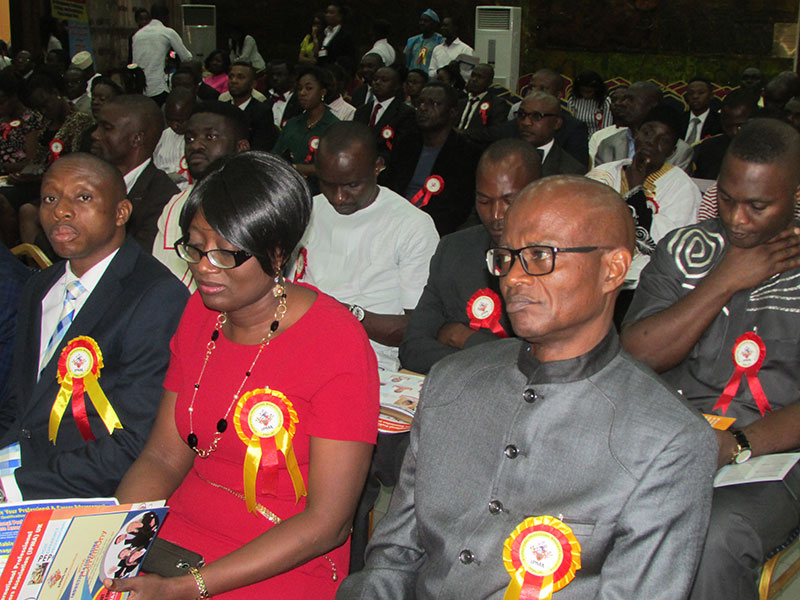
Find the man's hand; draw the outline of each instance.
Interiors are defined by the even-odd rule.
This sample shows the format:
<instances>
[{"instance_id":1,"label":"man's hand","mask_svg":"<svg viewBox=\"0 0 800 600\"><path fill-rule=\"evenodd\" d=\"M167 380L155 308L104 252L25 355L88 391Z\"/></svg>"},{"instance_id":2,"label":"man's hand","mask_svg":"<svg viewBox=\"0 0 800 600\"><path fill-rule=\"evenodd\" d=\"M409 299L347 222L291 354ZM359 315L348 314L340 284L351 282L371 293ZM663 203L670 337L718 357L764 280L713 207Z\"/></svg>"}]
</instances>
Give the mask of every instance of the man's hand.
<instances>
[{"instance_id":1,"label":"man's hand","mask_svg":"<svg viewBox=\"0 0 800 600\"><path fill-rule=\"evenodd\" d=\"M468 338L476 332L462 323L452 322L454 323L447 323L440 328L437 334L437 340L442 344L462 350Z\"/></svg>"},{"instance_id":2,"label":"man's hand","mask_svg":"<svg viewBox=\"0 0 800 600\"><path fill-rule=\"evenodd\" d=\"M712 273L716 284L730 291L731 295L738 291L755 287L777 274L800 266L800 230L794 226L781 232L767 242L751 248L740 248L729 243L722 260Z\"/></svg>"}]
</instances>

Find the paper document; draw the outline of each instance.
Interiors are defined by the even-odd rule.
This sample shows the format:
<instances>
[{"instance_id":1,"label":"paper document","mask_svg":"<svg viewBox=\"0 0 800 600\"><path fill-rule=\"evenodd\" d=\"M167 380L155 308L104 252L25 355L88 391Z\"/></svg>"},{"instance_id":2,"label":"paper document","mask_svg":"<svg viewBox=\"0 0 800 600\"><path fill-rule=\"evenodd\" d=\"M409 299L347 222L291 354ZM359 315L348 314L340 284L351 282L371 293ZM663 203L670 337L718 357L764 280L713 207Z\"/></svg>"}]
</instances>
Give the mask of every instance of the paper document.
<instances>
[{"instance_id":1,"label":"paper document","mask_svg":"<svg viewBox=\"0 0 800 600\"><path fill-rule=\"evenodd\" d=\"M714 479L714 487L722 487L732 485L773 481L782 481L787 474L800 458L800 453L784 453L782 454L773 454L756 457L742 464L728 465L719 470Z\"/></svg>"}]
</instances>

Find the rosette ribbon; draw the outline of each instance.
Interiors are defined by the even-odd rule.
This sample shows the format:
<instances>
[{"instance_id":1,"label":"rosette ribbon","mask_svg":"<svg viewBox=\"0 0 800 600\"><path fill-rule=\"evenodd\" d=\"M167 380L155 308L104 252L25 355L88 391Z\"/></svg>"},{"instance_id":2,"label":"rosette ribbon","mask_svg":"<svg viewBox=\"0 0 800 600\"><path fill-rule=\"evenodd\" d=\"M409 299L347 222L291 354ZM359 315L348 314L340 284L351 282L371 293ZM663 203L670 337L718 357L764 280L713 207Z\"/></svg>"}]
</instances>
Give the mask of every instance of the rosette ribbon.
<instances>
[{"instance_id":1,"label":"rosette ribbon","mask_svg":"<svg viewBox=\"0 0 800 600\"><path fill-rule=\"evenodd\" d=\"M505 338L509 336L500 323L501 309L501 303L499 295L489 288L483 288L478 290L472 295L467 304L466 310L469 321L469 327L476 331L482 328L490 329L497 337Z\"/></svg>"},{"instance_id":2,"label":"rosette ribbon","mask_svg":"<svg viewBox=\"0 0 800 600\"><path fill-rule=\"evenodd\" d=\"M765 359L766 353L766 347L761 337L756 332L745 332L735 342L732 354L735 367L734 372L712 410L720 409L725 414L733 398L739 389L742 378L745 378L758 408L763 418L766 412L772 410L757 375Z\"/></svg>"},{"instance_id":3,"label":"rosette ribbon","mask_svg":"<svg viewBox=\"0 0 800 600\"><path fill-rule=\"evenodd\" d=\"M53 139L49 145L49 163L53 164L52 163L60 157L64 149L64 142L59 139Z\"/></svg>"},{"instance_id":4,"label":"rosette ribbon","mask_svg":"<svg viewBox=\"0 0 800 600\"><path fill-rule=\"evenodd\" d=\"M426 46L422 46L419 52L416 63L418 65L423 65L425 64L425 60L428 53L428 49Z\"/></svg>"},{"instance_id":5,"label":"rosette ribbon","mask_svg":"<svg viewBox=\"0 0 800 600\"><path fill-rule=\"evenodd\" d=\"M102 354L96 341L86 336L80 336L71 340L62 351L59 358L57 378L60 388L50 412L48 433L50 441L55 445L59 427L65 410L71 399L73 417L84 440L91 441L95 439L90 426L86 409L84 396L86 391L110 435L116 429L123 429L122 424L98 382L103 364Z\"/></svg>"},{"instance_id":6,"label":"rosette ribbon","mask_svg":"<svg viewBox=\"0 0 800 600\"><path fill-rule=\"evenodd\" d=\"M601 127L603 119L603 111L599 110L595 112L594 116L598 129Z\"/></svg>"},{"instance_id":7,"label":"rosette ribbon","mask_svg":"<svg viewBox=\"0 0 800 600\"><path fill-rule=\"evenodd\" d=\"M302 247L299 252L296 260L295 273L293 281L296 282L302 280L306 272L308 263L308 255L307 248Z\"/></svg>"},{"instance_id":8,"label":"rosette ribbon","mask_svg":"<svg viewBox=\"0 0 800 600\"><path fill-rule=\"evenodd\" d=\"M479 114L482 124L486 127L488 120L488 111L490 107L489 102L482 102L479 106Z\"/></svg>"},{"instance_id":9,"label":"rosette ribbon","mask_svg":"<svg viewBox=\"0 0 800 600\"><path fill-rule=\"evenodd\" d=\"M394 138L395 133L392 127L387 125L382 128L381 133L381 137L385 143L386 147L391 151L393 146L392 142Z\"/></svg>"},{"instance_id":10,"label":"rosette ribbon","mask_svg":"<svg viewBox=\"0 0 800 600\"><path fill-rule=\"evenodd\" d=\"M188 162L185 156L180 159L179 166L178 175L186 176L188 182L191 186L193 183L193 179L189 171L188 166Z\"/></svg>"},{"instance_id":11,"label":"rosette ribbon","mask_svg":"<svg viewBox=\"0 0 800 600\"><path fill-rule=\"evenodd\" d=\"M261 475L259 488L262 493L276 495L278 490L278 452L283 454L286 466L294 487L296 502L307 493L305 485L294 452L292 442L299 419L290 401L280 391L262 388L247 392L238 400L234 414L234 425L240 439L247 447L243 470L244 492L247 509L251 512L256 512L256 493L257 481Z\"/></svg>"},{"instance_id":12,"label":"rosette ribbon","mask_svg":"<svg viewBox=\"0 0 800 600\"><path fill-rule=\"evenodd\" d=\"M305 157L304 161L306 164L310 164L314 158L315 153L319 146L320 140L319 136L312 136L309 141L309 154Z\"/></svg>"},{"instance_id":13,"label":"rosette ribbon","mask_svg":"<svg viewBox=\"0 0 800 600\"><path fill-rule=\"evenodd\" d=\"M574 579L576 571L581 568L580 554L581 550L580 545L569 526L554 517L546 515L526 518L505 541L503 549L503 563L512 579L505 592L504 600L550 600L553 594L566 586Z\"/></svg>"},{"instance_id":14,"label":"rosette ribbon","mask_svg":"<svg viewBox=\"0 0 800 600\"><path fill-rule=\"evenodd\" d=\"M443 178L438 175L431 175L426 180L423 186L411 199L411 203L418 208L422 208L428 204L432 197L438 195L443 191L445 184Z\"/></svg>"},{"instance_id":15,"label":"rosette ribbon","mask_svg":"<svg viewBox=\"0 0 800 600\"><path fill-rule=\"evenodd\" d=\"M2 133L3 140L6 140L11 131L16 128L21 126L21 120L15 119L11 121L4 124L0 128L0 133Z\"/></svg>"}]
</instances>

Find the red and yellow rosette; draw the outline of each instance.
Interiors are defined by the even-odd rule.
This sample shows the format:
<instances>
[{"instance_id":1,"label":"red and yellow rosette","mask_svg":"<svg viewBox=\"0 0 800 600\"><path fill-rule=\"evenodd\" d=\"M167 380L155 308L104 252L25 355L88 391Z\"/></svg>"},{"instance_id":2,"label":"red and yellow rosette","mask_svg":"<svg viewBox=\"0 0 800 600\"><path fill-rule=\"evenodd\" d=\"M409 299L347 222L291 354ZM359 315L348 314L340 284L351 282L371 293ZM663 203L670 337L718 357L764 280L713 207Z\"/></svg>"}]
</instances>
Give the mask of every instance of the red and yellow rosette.
<instances>
[{"instance_id":1,"label":"red and yellow rosette","mask_svg":"<svg viewBox=\"0 0 800 600\"><path fill-rule=\"evenodd\" d=\"M488 119L488 112L490 108L490 103L487 101L483 101L479 106L479 113L483 126L487 125Z\"/></svg>"},{"instance_id":2,"label":"red and yellow rosette","mask_svg":"<svg viewBox=\"0 0 800 600\"><path fill-rule=\"evenodd\" d=\"M22 122L18 119L15 119L2 125L0 131L4 140L6 140L8 136L12 130L21 126Z\"/></svg>"},{"instance_id":3,"label":"red and yellow rosette","mask_svg":"<svg viewBox=\"0 0 800 600\"><path fill-rule=\"evenodd\" d=\"M469 320L469 327L476 331L482 328L490 329L497 336L503 338L509 337L499 322L502 311L500 298L498 294L489 288L484 288L476 291L468 301L466 309Z\"/></svg>"},{"instance_id":4,"label":"red and yellow rosette","mask_svg":"<svg viewBox=\"0 0 800 600\"><path fill-rule=\"evenodd\" d=\"M392 148L392 142L394 138L395 133L392 127L387 125L382 128L381 133L381 137L389 150L393 149Z\"/></svg>"},{"instance_id":5,"label":"red and yellow rosette","mask_svg":"<svg viewBox=\"0 0 800 600\"><path fill-rule=\"evenodd\" d=\"M737 339L732 352L735 369L733 374L726 385L720 397L712 410L720 409L724 415L739 388L742 378L745 377L754 398L762 416L772 410L757 375L765 359L766 353L766 347L761 337L754 332L746 332Z\"/></svg>"},{"instance_id":6,"label":"red and yellow rosette","mask_svg":"<svg viewBox=\"0 0 800 600\"><path fill-rule=\"evenodd\" d=\"M526 518L505 541L503 551L503 559L505 567L511 577L511 581L504 595L504 600L549 600L553 594L570 583L581 566L580 556L581 550L580 545L570 527L558 519L547 515Z\"/></svg>"},{"instance_id":7,"label":"red and yellow rosette","mask_svg":"<svg viewBox=\"0 0 800 600\"><path fill-rule=\"evenodd\" d=\"M245 499L247 508L251 513L256 511L256 487L259 473L261 476L259 489L262 493L276 495L278 486L278 452L283 454L286 466L292 481L297 501L306 494L306 488L294 452L292 442L299 419L290 401L281 392L267 388L261 388L247 392L238 400L234 414L234 425L239 438L247 447L243 470Z\"/></svg>"},{"instance_id":8,"label":"red and yellow rosette","mask_svg":"<svg viewBox=\"0 0 800 600\"><path fill-rule=\"evenodd\" d=\"M308 148L309 146L309 152L303 161L307 164L311 163L318 148L320 143L320 139L319 136L314 136L310 138Z\"/></svg>"},{"instance_id":9,"label":"red and yellow rosette","mask_svg":"<svg viewBox=\"0 0 800 600\"><path fill-rule=\"evenodd\" d=\"M59 426L67 405L72 401L72 412L80 433L85 441L91 441L95 439L91 429L86 410L84 392L88 392L91 401L110 434L116 429L123 429L122 424L98 382L103 365L102 354L96 341L86 336L80 336L71 340L62 351L58 363L58 381L60 387L49 417L49 440L55 445Z\"/></svg>"},{"instance_id":10,"label":"red and yellow rosette","mask_svg":"<svg viewBox=\"0 0 800 600\"><path fill-rule=\"evenodd\" d=\"M308 263L308 255L307 248L302 247L299 252L296 261L295 269L295 273L293 281L296 282L302 280L306 272Z\"/></svg>"},{"instance_id":11,"label":"red and yellow rosette","mask_svg":"<svg viewBox=\"0 0 800 600\"><path fill-rule=\"evenodd\" d=\"M411 199L411 203L418 208L422 208L428 204L432 197L438 195L443 191L445 184L443 178L438 175L431 175L426 180L423 186Z\"/></svg>"},{"instance_id":12,"label":"red and yellow rosette","mask_svg":"<svg viewBox=\"0 0 800 600\"><path fill-rule=\"evenodd\" d=\"M428 52L429 51L427 47L423 45L420 49L416 62L417 65L424 65L425 63Z\"/></svg>"},{"instance_id":13,"label":"red and yellow rosette","mask_svg":"<svg viewBox=\"0 0 800 600\"><path fill-rule=\"evenodd\" d=\"M189 184L192 185L193 183L193 179L189 171L188 166L188 162L185 156L180 159L179 166L178 175L185 176Z\"/></svg>"},{"instance_id":14,"label":"red and yellow rosette","mask_svg":"<svg viewBox=\"0 0 800 600\"><path fill-rule=\"evenodd\" d=\"M49 163L52 163L60 157L64 149L64 142L61 140L56 138L51 141L49 145Z\"/></svg>"}]
</instances>

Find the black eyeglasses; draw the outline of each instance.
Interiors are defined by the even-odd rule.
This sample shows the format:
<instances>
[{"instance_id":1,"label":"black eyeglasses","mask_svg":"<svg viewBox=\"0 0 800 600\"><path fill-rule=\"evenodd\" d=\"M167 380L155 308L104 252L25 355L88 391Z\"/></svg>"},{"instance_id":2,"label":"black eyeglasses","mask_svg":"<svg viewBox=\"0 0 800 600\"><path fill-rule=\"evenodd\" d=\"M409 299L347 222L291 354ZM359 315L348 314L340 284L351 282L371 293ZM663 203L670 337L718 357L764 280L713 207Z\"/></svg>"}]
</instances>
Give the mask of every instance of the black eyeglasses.
<instances>
[{"instance_id":1,"label":"black eyeglasses","mask_svg":"<svg viewBox=\"0 0 800 600\"><path fill-rule=\"evenodd\" d=\"M534 122L538 122L542 120L547 117L557 117L561 115L557 114L547 113L542 113L538 111L531 112L529 113L519 109L516 114L517 121L522 121L526 119L529 119Z\"/></svg>"},{"instance_id":2,"label":"black eyeglasses","mask_svg":"<svg viewBox=\"0 0 800 600\"><path fill-rule=\"evenodd\" d=\"M204 251L194 246L190 245L181 238L175 244L175 250L179 257L189 263L196 264L205 256L212 265L221 269L231 269L239 266L253 256L245 250L239 250L235 251L222 249L213 249Z\"/></svg>"},{"instance_id":3,"label":"black eyeglasses","mask_svg":"<svg viewBox=\"0 0 800 600\"><path fill-rule=\"evenodd\" d=\"M523 269L529 276L540 276L550 274L555 269L555 258L557 253L588 253L600 249L610 249L610 247L600 246L569 247L565 248L540 245L535 245L514 249L502 247L488 249L486 255L487 268L492 275L501 277L507 275L513 265L515 258L518 256Z\"/></svg>"}]
</instances>

